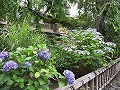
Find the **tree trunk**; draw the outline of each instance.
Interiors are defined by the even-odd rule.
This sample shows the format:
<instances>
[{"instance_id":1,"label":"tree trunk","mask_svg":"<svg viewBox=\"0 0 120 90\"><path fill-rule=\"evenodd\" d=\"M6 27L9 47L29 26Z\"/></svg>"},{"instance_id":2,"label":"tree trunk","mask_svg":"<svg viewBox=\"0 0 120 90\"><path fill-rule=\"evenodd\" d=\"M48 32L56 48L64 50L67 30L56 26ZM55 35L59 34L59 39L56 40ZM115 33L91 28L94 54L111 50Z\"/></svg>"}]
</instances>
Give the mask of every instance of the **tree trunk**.
<instances>
[{"instance_id":1,"label":"tree trunk","mask_svg":"<svg viewBox=\"0 0 120 90\"><path fill-rule=\"evenodd\" d=\"M107 4L108 2L108 0L96 0L96 9L98 12L98 14L101 13L100 15L95 18L95 20L94 25L97 30L104 36L105 36L106 32L106 28L105 24L107 24L105 22L107 14L110 4ZM100 8L103 7L103 5L105 5L106 4L106 5L103 11L102 10L100 13Z\"/></svg>"}]
</instances>

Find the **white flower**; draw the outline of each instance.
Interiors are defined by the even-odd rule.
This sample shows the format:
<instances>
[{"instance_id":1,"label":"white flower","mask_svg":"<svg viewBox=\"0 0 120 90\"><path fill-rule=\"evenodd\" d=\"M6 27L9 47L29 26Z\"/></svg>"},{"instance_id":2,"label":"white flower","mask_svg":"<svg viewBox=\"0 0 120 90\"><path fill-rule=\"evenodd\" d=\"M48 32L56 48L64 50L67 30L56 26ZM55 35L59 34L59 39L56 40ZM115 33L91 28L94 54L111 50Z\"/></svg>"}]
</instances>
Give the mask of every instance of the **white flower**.
<instances>
[{"instance_id":1,"label":"white flower","mask_svg":"<svg viewBox=\"0 0 120 90\"><path fill-rule=\"evenodd\" d=\"M112 42L106 42L105 44L108 46L116 47L116 44Z\"/></svg>"},{"instance_id":2,"label":"white flower","mask_svg":"<svg viewBox=\"0 0 120 90\"><path fill-rule=\"evenodd\" d=\"M78 40L75 42L79 42L78 43L83 41Z\"/></svg>"},{"instance_id":3,"label":"white flower","mask_svg":"<svg viewBox=\"0 0 120 90\"><path fill-rule=\"evenodd\" d=\"M95 50L93 51L100 54L104 54L106 53L102 50L100 49L99 50Z\"/></svg>"},{"instance_id":4,"label":"white flower","mask_svg":"<svg viewBox=\"0 0 120 90\"><path fill-rule=\"evenodd\" d=\"M73 40L76 40L74 39L76 38L72 37Z\"/></svg>"},{"instance_id":5,"label":"white flower","mask_svg":"<svg viewBox=\"0 0 120 90\"><path fill-rule=\"evenodd\" d=\"M70 49L72 48L68 48L67 52L68 50L69 52L74 50Z\"/></svg>"},{"instance_id":6,"label":"white flower","mask_svg":"<svg viewBox=\"0 0 120 90\"><path fill-rule=\"evenodd\" d=\"M73 49L77 47L78 46L74 45L70 47L73 48Z\"/></svg>"},{"instance_id":7,"label":"white flower","mask_svg":"<svg viewBox=\"0 0 120 90\"><path fill-rule=\"evenodd\" d=\"M73 51L71 48L65 48L67 47L63 48L65 51L70 51L68 52Z\"/></svg>"},{"instance_id":8,"label":"white flower","mask_svg":"<svg viewBox=\"0 0 120 90\"><path fill-rule=\"evenodd\" d=\"M76 51L73 51L77 53L81 51L79 50L75 50Z\"/></svg>"},{"instance_id":9,"label":"white flower","mask_svg":"<svg viewBox=\"0 0 120 90\"><path fill-rule=\"evenodd\" d=\"M85 51L79 50L77 50L73 51L83 55L90 55L90 51L89 53L86 49Z\"/></svg>"},{"instance_id":10,"label":"white flower","mask_svg":"<svg viewBox=\"0 0 120 90\"><path fill-rule=\"evenodd\" d=\"M84 48L88 47L85 45L80 46L83 48Z\"/></svg>"},{"instance_id":11,"label":"white flower","mask_svg":"<svg viewBox=\"0 0 120 90\"><path fill-rule=\"evenodd\" d=\"M89 55L90 55L90 51L89 53L86 49L85 51L83 51L84 54Z\"/></svg>"},{"instance_id":12,"label":"white flower","mask_svg":"<svg viewBox=\"0 0 120 90\"><path fill-rule=\"evenodd\" d=\"M2 58L0 58L0 62L2 62Z\"/></svg>"},{"instance_id":13,"label":"white flower","mask_svg":"<svg viewBox=\"0 0 120 90\"><path fill-rule=\"evenodd\" d=\"M105 47L104 50L108 52L113 52L115 50L110 47Z\"/></svg>"},{"instance_id":14,"label":"white flower","mask_svg":"<svg viewBox=\"0 0 120 90\"><path fill-rule=\"evenodd\" d=\"M105 44L105 42L103 41L99 41L100 44Z\"/></svg>"},{"instance_id":15,"label":"white flower","mask_svg":"<svg viewBox=\"0 0 120 90\"><path fill-rule=\"evenodd\" d=\"M23 50L23 48L19 47L15 50L18 52L22 52Z\"/></svg>"}]
</instances>

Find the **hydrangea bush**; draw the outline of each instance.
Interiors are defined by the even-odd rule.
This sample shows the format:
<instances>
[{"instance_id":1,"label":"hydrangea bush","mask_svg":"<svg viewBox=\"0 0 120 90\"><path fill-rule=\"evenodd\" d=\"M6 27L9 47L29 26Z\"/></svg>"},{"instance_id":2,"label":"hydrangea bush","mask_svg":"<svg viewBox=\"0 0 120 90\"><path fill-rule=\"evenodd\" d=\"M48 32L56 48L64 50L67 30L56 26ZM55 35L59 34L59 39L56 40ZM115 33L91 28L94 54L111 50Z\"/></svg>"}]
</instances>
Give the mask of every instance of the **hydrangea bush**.
<instances>
[{"instance_id":1,"label":"hydrangea bush","mask_svg":"<svg viewBox=\"0 0 120 90\"><path fill-rule=\"evenodd\" d=\"M11 90L17 89L18 90L48 90L50 89L49 86L51 83L50 79L55 79L57 80L61 78L65 78L60 74L59 74L53 65L51 61L52 61L50 57L51 56L50 52L47 48L45 44L40 44L42 45L34 46L30 46L27 48L22 48L18 47L15 52L8 52L2 51L0 54L0 61L1 59L0 66L0 89Z\"/></svg>"},{"instance_id":2,"label":"hydrangea bush","mask_svg":"<svg viewBox=\"0 0 120 90\"><path fill-rule=\"evenodd\" d=\"M81 65L88 66L90 66L90 68L95 69L106 65L112 58L112 56L114 52L114 50L116 46L116 44L112 42L106 42L105 43L104 38L101 33L97 32L97 30L93 28L89 28L86 30L71 30L73 31L68 33L70 34L64 35L61 36L62 42L57 43L57 45L56 47L61 50L59 50L54 53L58 53L57 54L56 58L59 58L57 62L58 62L56 66L59 67L59 66L64 67L70 67L72 66L81 67Z\"/></svg>"}]
</instances>

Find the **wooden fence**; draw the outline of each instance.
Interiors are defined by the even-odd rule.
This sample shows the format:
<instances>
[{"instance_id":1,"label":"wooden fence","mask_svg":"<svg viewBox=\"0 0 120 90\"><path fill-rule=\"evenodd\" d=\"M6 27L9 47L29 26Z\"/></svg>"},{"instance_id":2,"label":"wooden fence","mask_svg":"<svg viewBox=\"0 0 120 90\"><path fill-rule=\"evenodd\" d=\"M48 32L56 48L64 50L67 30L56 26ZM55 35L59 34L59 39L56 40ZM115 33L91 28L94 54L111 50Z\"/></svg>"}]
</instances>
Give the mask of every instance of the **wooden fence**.
<instances>
[{"instance_id":1,"label":"wooden fence","mask_svg":"<svg viewBox=\"0 0 120 90\"><path fill-rule=\"evenodd\" d=\"M101 68L84 76L80 78L77 79L73 85L68 85L62 88L58 88L54 90L101 90L105 89L106 85L110 83L109 82L118 74L119 71L120 73L120 58L119 58L114 61L116 62L111 63L106 67Z\"/></svg>"}]
</instances>

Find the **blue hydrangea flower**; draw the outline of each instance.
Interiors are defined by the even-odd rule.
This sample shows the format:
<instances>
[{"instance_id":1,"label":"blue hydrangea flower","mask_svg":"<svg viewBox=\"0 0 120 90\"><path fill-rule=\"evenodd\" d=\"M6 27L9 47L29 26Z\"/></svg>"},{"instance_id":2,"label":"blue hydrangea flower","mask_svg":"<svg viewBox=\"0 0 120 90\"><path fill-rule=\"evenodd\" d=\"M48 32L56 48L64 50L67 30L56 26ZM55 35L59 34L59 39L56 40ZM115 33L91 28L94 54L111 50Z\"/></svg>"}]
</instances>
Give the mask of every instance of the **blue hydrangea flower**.
<instances>
[{"instance_id":1,"label":"blue hydrangea flower","mask_svg":"<svg viewBox=\"0 0 120 90\"><path fill-rule=\"evenodd\" d=\"M23 66L31 67L33 65L29 62L24 62Z\"/></svg>"},{"instance_id":2,"label":"blue hydrangea flower","mask_svg":"<svg viewBox=\"0 0 120 90\"><path fill-rule=\"evenodd\" d=\"M18 68L18 64L15 62L11 60L7 62L3 67L3 71L9 71L11 69L17 69Z\"/></svg>"},{"instance_id":3,"label":"blue hydrangea flower","mask_svg":"<svg viewBox=\"0 0 120 90\"><path fill-rule=\"evenodd\" d=\"M75 76L73 72L69 70L64 70L64 72L63 73L66 78L67 78L68 82L69 85L73 84L75 80Z\"/></svg>"},{"instance_id":4,"label":"blue hydrangea flower","mask_svg":"<svg viewBox=\"0 0 120 90\"><path fill-rule=\"evenodd\" d=\"M74 77L70 77L72 78L68 78L68 84L70 85L74 83L75 79Z\"/></svg>"},{"instance_id":5,"label":"blue hydrangea flower","mask_svg":"<svg viewBox=\"0 0 120 90\"><path fill-rule=\"evenodd\" d=\"M4 54L0 53L0 58L3 59L4 59Z\"/></svg>"},{"instance_id":6,"label":"blue hydrangea flower","mask_svg":"<svg viewBox=\"0 0 120 90\"><path fill-rule=\"evenodd\" d=\"M0 58L4 59L5 58L9 56L9 52L2 51L0 54Z\"/></svg>"},{"instance_id":7,"label":"blue hydrangea flower","mask_svg":"<svg viewBox=\"0 0 120 90\"><path fill-rule=\"evenodd\" d=\"M50 54L49 51L42 51L40 52L36 52L38 53L38 57L42 60L48 60L50 58Z\"/></svg>"}]
</instances>

